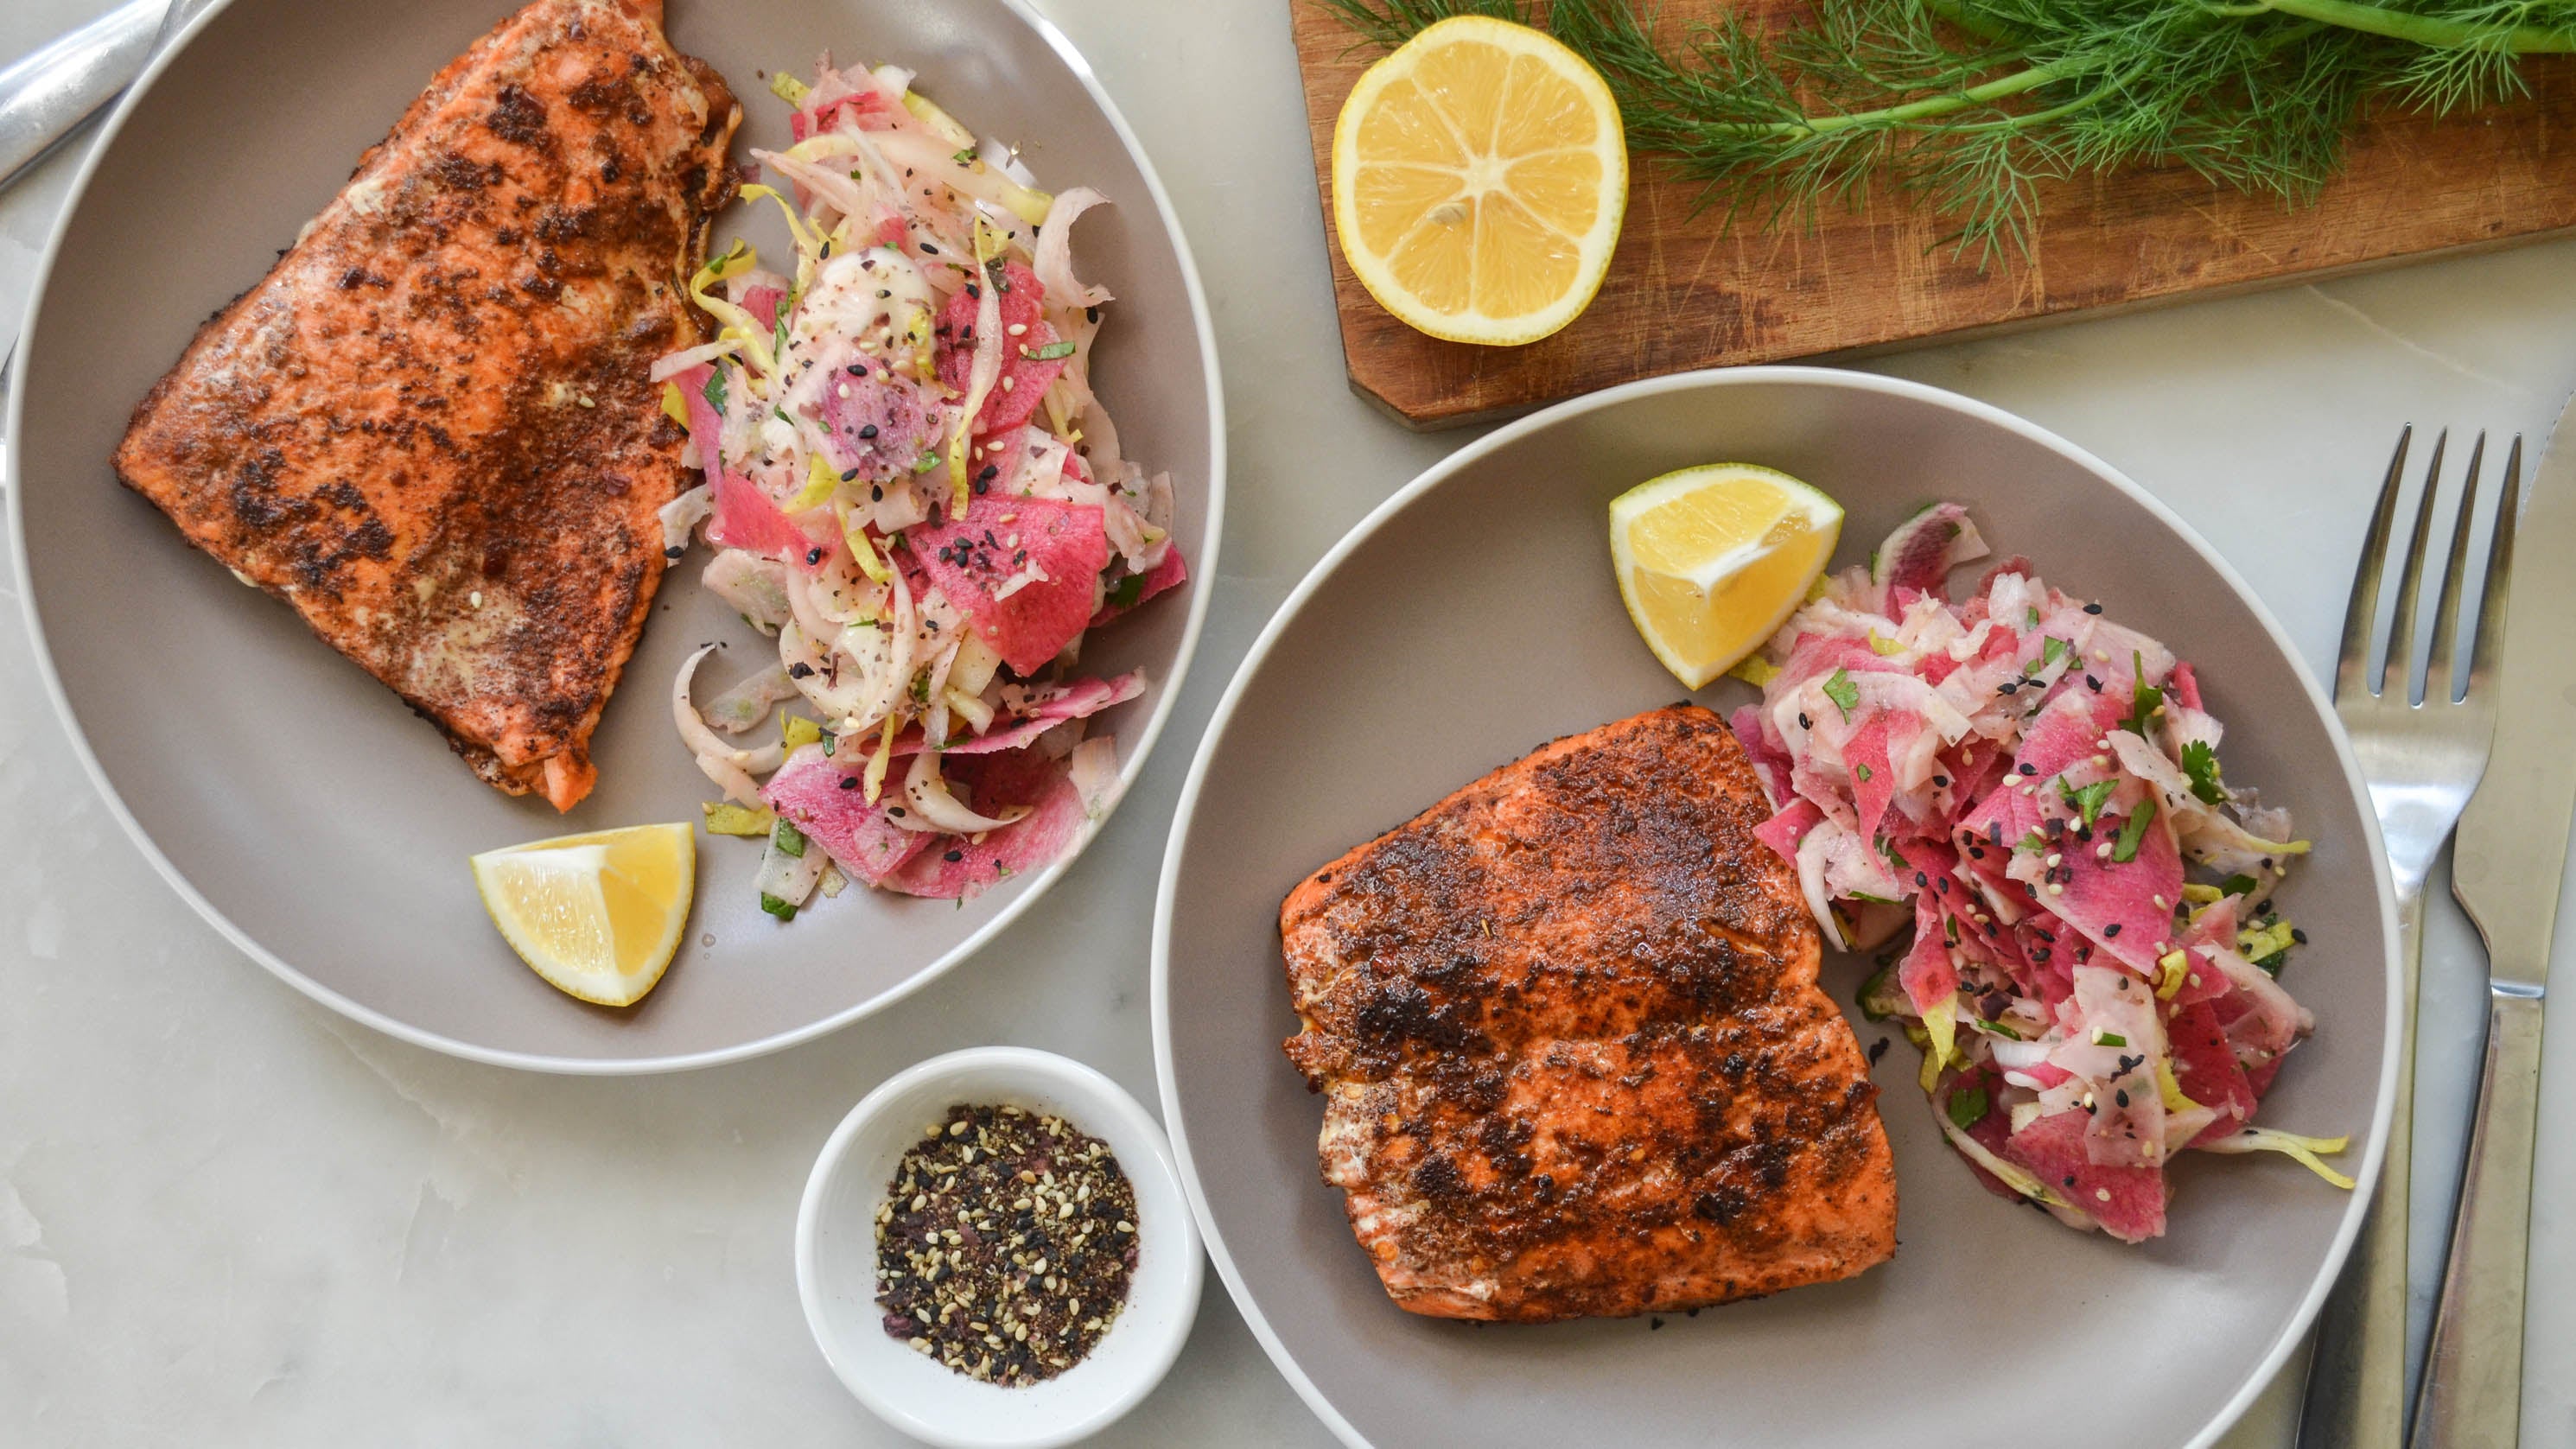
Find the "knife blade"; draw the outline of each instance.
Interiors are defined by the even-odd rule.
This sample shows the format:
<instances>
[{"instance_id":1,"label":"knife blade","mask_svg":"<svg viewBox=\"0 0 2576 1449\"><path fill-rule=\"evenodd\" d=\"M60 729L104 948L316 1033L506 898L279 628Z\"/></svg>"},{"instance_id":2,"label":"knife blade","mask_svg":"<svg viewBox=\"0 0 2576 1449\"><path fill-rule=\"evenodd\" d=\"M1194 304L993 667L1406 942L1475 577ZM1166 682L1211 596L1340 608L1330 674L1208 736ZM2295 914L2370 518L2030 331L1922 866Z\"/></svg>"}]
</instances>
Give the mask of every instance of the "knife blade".
<instances>
[{"instance_id":1,"label":"knife blade","mask_svg":"<svg viewBox=\"0 0 2576 1449\"><path fill-rule=\"evenodd\" d=\"M2412 1441L2417 1446L2511 1446L2518 1441L2530 1200L2546 980L2576 798L2576 656L2566 643L2566 622L2576 615L2576 572L2563 564L2576 538L2576 400L2571 398L2551 435L2514 533L2497 544L2537 563L2510 573L2498 674L2498 718L2484 779L2461 818L2454 846L2453 890L2488 945L2490 1014L2477 1106Z\"/></svg>"},{"instance_id":2,"label":"knife blade","mask_svg":"<svg viewBox=\"0 0 2576 1449\"><path fill-rule=\"evenodd\" d=\"M2576 800L2576 653L2563 632L2576 614L2576 570L2564 566L2576 537L2576 400L2571 398L2541 459L2517 528L2514 550L2537 564L2512 573L2499 678L2499 713L2486 774L2458 824L2452 889L2486 940L2496 981L2544 986Z\"/></svg>"},{"instance_id":3,"label":"knife blade","mask_svg":"<svg viewBox=\"0 0 2576 1449\"><path fill-rule=\"evenodd\" d=\"M126 5L59 38L0 71L0 187L5 187L34 161L138 77L155 48L170 8L170 0L132 0Z\"/></svg>"}]
</instances>

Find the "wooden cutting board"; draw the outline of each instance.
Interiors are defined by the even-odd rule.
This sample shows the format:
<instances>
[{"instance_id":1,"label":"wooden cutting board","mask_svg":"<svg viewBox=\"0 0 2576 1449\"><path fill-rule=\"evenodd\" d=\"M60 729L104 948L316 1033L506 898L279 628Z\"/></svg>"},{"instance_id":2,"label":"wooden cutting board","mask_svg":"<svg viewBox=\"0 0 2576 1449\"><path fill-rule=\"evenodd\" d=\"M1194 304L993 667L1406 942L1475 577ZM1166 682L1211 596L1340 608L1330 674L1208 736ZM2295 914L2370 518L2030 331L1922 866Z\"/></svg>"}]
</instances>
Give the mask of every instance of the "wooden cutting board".
<instances>
[{"instance_id":1,"label":"wooden cutting board","mask_svg":"<svg viewBox=\"0 0 2576 1449\"><path fill-rule=\"evenodd\" d=\"M2576 66L2560 56L2526 63L2530 98L2445 120L2392 111L2354 131L2344 174L2307 210L2218 187L2183 169L2145 168L2042 185L2033 258L1981 270L1938 241L1945 228L1926 212L1875 198L1858 211L1824 207L1813 231L1720 225L1723 206L1694 214L1699 185L1673 178L1654 156L1636 155L1623 237L1604 287L1585 314L1549 340L1509 350L1443 342L1415 332L1379 308L1349 270L1330 226L1330 137L1339 108L1362 70L1379 55L1315 0L1291 0L1348 370L1354 387L1417 428L1481 421L1641 377L1701 367L1861 353L2016 328L2077 315L2322 278L2439 254L2503 246L2576 231ZM1664 34L1719 11L1726 0L1660 0Z\"/></svg>"}]
</instances>

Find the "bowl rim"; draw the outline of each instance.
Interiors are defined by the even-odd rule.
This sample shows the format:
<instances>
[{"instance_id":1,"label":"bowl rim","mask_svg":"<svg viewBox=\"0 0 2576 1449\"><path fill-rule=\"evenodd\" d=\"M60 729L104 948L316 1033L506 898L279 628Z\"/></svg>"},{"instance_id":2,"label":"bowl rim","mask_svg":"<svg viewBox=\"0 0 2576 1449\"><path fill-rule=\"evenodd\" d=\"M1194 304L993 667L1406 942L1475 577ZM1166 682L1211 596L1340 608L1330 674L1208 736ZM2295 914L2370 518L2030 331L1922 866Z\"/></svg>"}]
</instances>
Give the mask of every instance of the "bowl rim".
<instances>
[{"instance_id":1,"label":"bowl rim","mask_svg":"<svg viewBox=\"0 0 2576 1449\"><path fill-rule=\"evenodd\" d=\"M2361 821L2380 913L2385 1021L2402 1020L2394 886L2376 816L2350 744L2331 703L2279 621L2234 568L2156 496L2105 461L2037 424L1963 394L1902 378L1809 365L1758 365L1690 371L1645 379L1569 399L1504 425L1432 464L1363 517L1316 562L1276 609L1239 663L1201 735L1173 815L1154 907L1149 979L1154 1060L1164 1123L1206 1250L1229 1295L1276 1368L1330 1431L1351 1449L1374 1449L1298 1363L1249 1290L1203 1194L1173 1067L1170 996L1176 889L1201 793L1219 742L1228 733L1243 694L1305 606L1353 552L1404 509L1488 456L1568 419L1662 393L1779 384L1837 389L1930 404L2041 445L2138 503L2212 568L2292 667L2296 686L2327 727L2343 781ZM2332 1289L2373 1198L2392 1122L2400 1033L2385 1031L2375 1104L2355 1182L2319 1272L2267 1350L2183 1449L2206 1449L2233 1425L2280 1371Z\"/></svg>"},{"instance_id":2,"label":"bowl rim","mask_svg":"<svg viewBox=\"0 0 2576 1449\"><path fill-rule=\"evenodd\" d=\"M211 24L239 0L212 0L172 36L120 98L76 174L39 255L21 321L16 368L0 407L0 491L21 620L33 642L37 676L84 772L119 825L165 883L226 940L277 978L334 1012L392 1037L460 1059L542 1073L584 1076L632 1076L692 1070L756 1058L829 1034L896 1004L976 954L1046 894L1088 847L1132 790L1180 698L1204 631L1222 541L1229 443L1219 356L1210 308L1195 257L1166 187L1139 138L1070 39L1026 0L994 0L1003 11L1038 37L1085 92L1136 167L1180 270L1197 340L1209 426L1208 474L1199 492L1206 530L1187 596L1185 626L1155 706L1134 736L1111 808L1089 822L1067 851L1037 874L975 932L892 987L824 1017L764 1036L694 1052L635 1057L588 1057L491 1047L409 1024L324 984L261 944L200 892L135 817L98 758L63 685L37 603L24 517L26 360L38 331L57 262L74 218L89 197L92 181L137 108Z\"/></svg>"},{"instance_id":3,"label":"bowl rim","mask_svg":"<svg viewBox=\"0 0 2576 1449\"><path fill-rule=\"evenodd\" d=\"M1056 1424L1035 1436L960 1435L950 1426L928 1419L844 1365L832 1350L822 1310L815 1249L825 1196L859 1136L877 1124L892 1104L919 1088L981 1071L1051 1088L1080 1102L1088 1120L1072 1124L1100 1137L1105 1126L1142 1145L1152 1165L1144 1167L1122 1151L1119 1167L1132 1179L1149 1172L1182 1204L1191 1202L1164 1131L1142 1104L1107 1075L1076 1059L1033 1048L993 1045L960 1049L920 1061L889 1076L866 1094L842 1119L818 1153L801 1195L794 1232L794 1270L798 1295L809 1333L839 1382L879 1418L908 1434L941 1443L987 1449L1048 1449L1099 1432L1143 1401L1165 1377L1190 1337L1204 1284L1205 1262L1194 1203L1181 1212L1139 1217L1140 1239L1174 1255L1182 1265L1170 1297L1180 1308L1143 1357L1129 1360L1131 1377L1098 1410ZM1118 1333L1124 1324L1113 1324L1102 1341ZM995 1386L996 1395L1022 1392Z\"/></svg>"}]
</instances>

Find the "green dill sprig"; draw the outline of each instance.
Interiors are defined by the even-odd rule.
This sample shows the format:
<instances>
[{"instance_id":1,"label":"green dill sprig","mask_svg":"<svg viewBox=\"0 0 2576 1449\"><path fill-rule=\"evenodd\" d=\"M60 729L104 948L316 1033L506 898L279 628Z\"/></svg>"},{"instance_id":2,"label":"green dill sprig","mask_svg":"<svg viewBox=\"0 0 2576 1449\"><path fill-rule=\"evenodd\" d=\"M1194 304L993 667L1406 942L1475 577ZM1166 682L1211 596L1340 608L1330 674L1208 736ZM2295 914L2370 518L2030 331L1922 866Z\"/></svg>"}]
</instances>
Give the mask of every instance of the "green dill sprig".
<instances>
[{"instance_id":1,"label":"green dill sprig","mask_svg":"<svg viewBox=\"0 0 2576 1449\"><path fill-rule=\"evenodd\" d=\"M1878 184L1948 220L1950 242L1981 266L2029 246L2039 181L2142 163L2186 166L2217 183L2306 205L2340 167L2347 130L2370 101L2448 114L2525 93L2520 56L2576 51L2576 0L2240 0L1819 0L1804 23L1759 33L1731 15L1691 27L1678 45L1665 46L1628 0L1552 0L1543 15L1517 0L1317 0L1343 16L1365 42L1393 47L1437 20L1468 12L1542 24L1601 72L1619 103L1633 149L1660 154L1732 220L1813 225L1819 205L1852 206Z\"/></svg>"}]
</instances>

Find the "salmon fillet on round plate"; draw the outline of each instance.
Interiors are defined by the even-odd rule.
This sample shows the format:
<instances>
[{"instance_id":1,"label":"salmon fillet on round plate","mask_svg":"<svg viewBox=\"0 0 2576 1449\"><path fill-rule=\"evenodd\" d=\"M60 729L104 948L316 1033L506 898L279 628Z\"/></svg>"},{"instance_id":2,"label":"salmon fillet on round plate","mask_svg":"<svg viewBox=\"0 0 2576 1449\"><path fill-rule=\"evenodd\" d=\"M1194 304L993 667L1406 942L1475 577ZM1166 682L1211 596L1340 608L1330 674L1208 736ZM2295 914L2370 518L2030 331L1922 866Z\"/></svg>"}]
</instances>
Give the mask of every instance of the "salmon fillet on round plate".
<instances>
[{"instance_id":1,"label":"salmon fillet on round plate","mask_svg":"<svg viewBox=\"0 0 2576 1449\"><path fill-rule=\"evenodd\" d=\"M539 0L499 24L438 74L261 282L214 316L138 408L113 461L119 479L168 513L190 543L296 611L319 637L400 694L487 783L570 810L594 784L588 741L640 632L665 563L657 512L683 488L683 429L661 411L652 359L699 340L706 323L686 298L714 214L734 192L725 154L740 113L722 79L665 39L659 0Z\"/></svg>"},{"instance_id":2,"label":"salmon fillet on round plate","mask_svg":"<svg viewBox=\"0 0 2576 1449\"><path fill-rule=\"evenodd\" d=\"M1785 864L1753 834L1770 810L1743 749L1716 714L1683 704L1549 743L1320 869L1288 896L1280 919L1293 1004L1304 1024L1285 1051L1327 1102L1319 1146L1325 1180L1342 1189L1352 1229L1397 1306L1428 1316L1525 1322L1688 1309L1853 1276L1893 1255L1896 1200L1892 1162L1863 1058L1848 1022L1817 985L1820 935Z\"/></svg>"}]
</instances>

